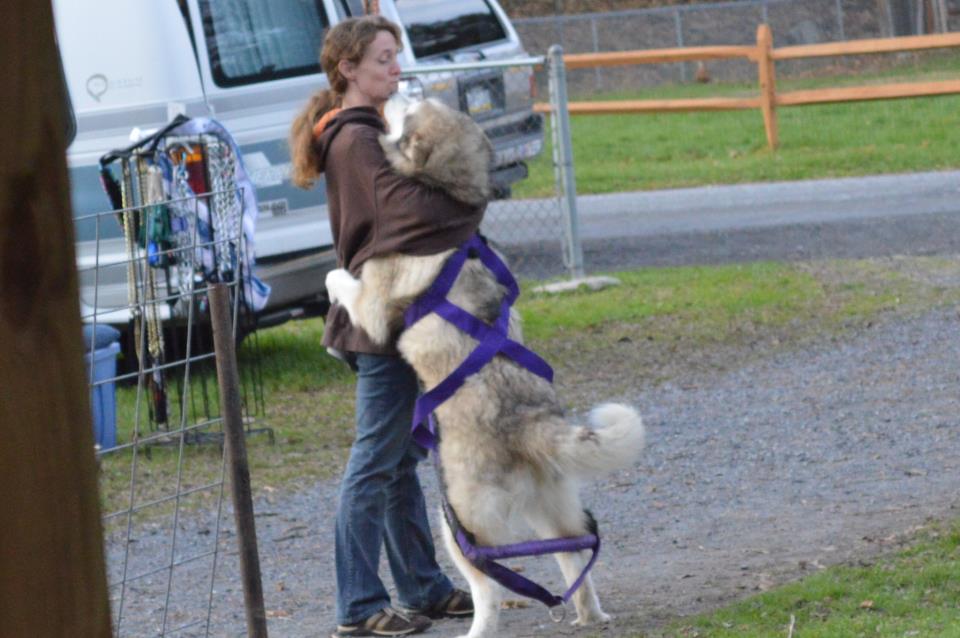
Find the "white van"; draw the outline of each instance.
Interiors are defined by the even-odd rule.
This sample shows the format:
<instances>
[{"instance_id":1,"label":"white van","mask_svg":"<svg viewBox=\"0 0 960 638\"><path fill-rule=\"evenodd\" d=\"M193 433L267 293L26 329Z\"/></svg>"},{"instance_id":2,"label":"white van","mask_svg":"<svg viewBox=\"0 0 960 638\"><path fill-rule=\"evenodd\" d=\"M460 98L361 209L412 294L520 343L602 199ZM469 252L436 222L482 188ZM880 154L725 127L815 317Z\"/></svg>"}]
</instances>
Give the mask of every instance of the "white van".
<instances>
[{"instance_id":1,"label":"white van","mask_svg":"<svg viewBox=\"0 0 960 638\"><path fill-rule=\"evenodd\" d=\"M289 183L290 163L286 140L291 121L313 91L327 83L317 64L324 30L347 16L363 14L360 0L53 0L58 38L69 93L76 118L77 135L67 151L75 215L86 215L111 209L98 177L98 159L108 151L129 146L131 129L158 129L178 114L215 117L231 132L241 149L247 171L257 189L260 212L255 226L256 274L272 288L268 303L258 318L258 327L325 312L327 304L323 283L326 271L334 266L323 187L303 192ZM543 136L542 119L532 112L532 68L464 72L409 80L406 91L439 98L473 115L487 131L496 150L495 185L507 195L511 183L526 176L525 160L541 152ZM525 56L515 30L495 0L380 0L380 13L404 27L401 66L414 73L418 64L454 61L515 58ZM97 309L126 306L127 285L121 271L98 279ZM96 231L92 224L78 224L78 260L83 267L94 264ZM122 251L121 228L104 229L100 222L101 251ZM81 276L81 299L84 316L94 312L93 273Z\"/></svg>"}]
</instances>

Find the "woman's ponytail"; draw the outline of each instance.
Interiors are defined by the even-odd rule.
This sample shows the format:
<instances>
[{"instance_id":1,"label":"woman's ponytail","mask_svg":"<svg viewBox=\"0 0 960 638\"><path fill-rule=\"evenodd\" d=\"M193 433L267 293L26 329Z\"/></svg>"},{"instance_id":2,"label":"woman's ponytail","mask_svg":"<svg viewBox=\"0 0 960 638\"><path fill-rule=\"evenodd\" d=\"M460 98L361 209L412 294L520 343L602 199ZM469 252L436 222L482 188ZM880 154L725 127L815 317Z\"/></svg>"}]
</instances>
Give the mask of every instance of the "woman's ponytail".
<instances>
[{"instance_id":1,"label":"woman's ponytail","mask_svg":"<svg viewBox=\"0 0 960 638\"><path fill-rule=\"evenodd\" d=\"M319 164L314 142L314 127L317 121L327 112L338 106L339 98L334 92L328 89L323 89L313 94L305 107L293 120L288 140L292 165L291 176L292 182L297 186L304 189L311 189L320 175Z\"/></svg>"}]
</instances>

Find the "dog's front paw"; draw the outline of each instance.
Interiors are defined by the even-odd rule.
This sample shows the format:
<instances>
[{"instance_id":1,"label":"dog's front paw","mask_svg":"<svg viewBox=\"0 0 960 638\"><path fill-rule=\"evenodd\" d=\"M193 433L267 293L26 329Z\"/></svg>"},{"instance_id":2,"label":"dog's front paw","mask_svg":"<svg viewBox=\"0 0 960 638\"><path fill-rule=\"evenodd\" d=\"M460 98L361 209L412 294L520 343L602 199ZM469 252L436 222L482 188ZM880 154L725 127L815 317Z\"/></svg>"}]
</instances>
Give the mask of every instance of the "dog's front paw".
<instances>
[{"instance_id":1,"label":"dog's front paw","mask_svg":"<svg viewBox=\"0 0 960 638\"><path fill-rule=\"evenodd\" d=\"M571 622L571 625L579 627L598 624L605 624L612 621L612 616L602 611L597 611L585 616L578 617L578 618Z\"/></svg>"},{"instance_id":2,"label":"dog's front paw","mask_svg":"<svg viewBox=\"0 0 960 638\"><path fill-rule=\"evenodd\" d=\"M359 296L361 285L360 281L356 279L344 268L331 270L326 276L325 282L328 295L331 303L338 303L346 309L352 321L355 319L355 308L357 297Z\"/></svg>"}]
</instances>

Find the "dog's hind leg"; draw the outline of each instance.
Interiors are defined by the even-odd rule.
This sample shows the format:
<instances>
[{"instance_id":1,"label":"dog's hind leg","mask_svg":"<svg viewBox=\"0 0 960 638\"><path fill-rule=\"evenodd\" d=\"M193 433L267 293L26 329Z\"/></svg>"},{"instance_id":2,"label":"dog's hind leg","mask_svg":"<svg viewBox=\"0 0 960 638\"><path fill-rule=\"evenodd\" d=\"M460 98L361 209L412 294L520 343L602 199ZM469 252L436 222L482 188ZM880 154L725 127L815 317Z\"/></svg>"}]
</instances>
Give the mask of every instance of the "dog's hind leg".
<instances>
[{"instance_id":1,"label":"dog's hind leg","mask_svg":"<svg viewBox=\"0 0 960 638\"><path fill-rule=\"evenodd\" d=\"M497 637L497 631L502 593L499 585L472 565L465 557L454 539L453 534L445 517L441 512L442 524L442 533L445 544L452 561L467 581L469 586L474 605L474 614L469 633L457 638L493 638Z\"/></svg>"},{"instance_id":2,"label":"dog's hind leg","mask_svg":"<svg viewBox=\"0 0 960 638\"><path fill-rule=\"evenodd\" d=\"M565 482L552 488L553 493L539 501L536 506L527 510L526 519L540 537L544 539L584 535L588 533L585 518L579 499L573 487ZM577 619L572 622L575 626L609 622L612 618L602 610L590 575L588 573L572 598L577 612ZM589 559L590 551L554 554L568 587L572 585L581 574Z\"/></svg>"}]
</instances>

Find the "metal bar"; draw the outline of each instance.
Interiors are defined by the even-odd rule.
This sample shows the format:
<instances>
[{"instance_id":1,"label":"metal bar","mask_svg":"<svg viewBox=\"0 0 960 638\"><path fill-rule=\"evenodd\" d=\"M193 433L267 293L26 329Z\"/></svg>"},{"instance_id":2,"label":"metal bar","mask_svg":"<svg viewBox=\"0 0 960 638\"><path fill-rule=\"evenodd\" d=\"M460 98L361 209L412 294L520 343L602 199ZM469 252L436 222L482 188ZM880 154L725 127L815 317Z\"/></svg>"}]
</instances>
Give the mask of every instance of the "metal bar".
<instances>
[{"instance_id":1,"label":"metal bar","mask_svg":"<svg viewBox=\"0 0 960 638\"><path fill-rule=\"evenodd\" d=\"M702 98L653 100L622 100L595 102L569 102L567 110L570 114L578 115L591 114L659 113L666 112L688 112L742 110L760 108L761 102L760 97L749 97L747 98ZM533 110L540 113L552 113L552 106L548 104L538 103Z\"/></svg>"},{"instance_id":2,"label":"metal bar","mask_svg":"<svg viewBox=\"0 0 960 638\"><path fill-rule=\"evenodd\" d=\"M754 46L731 45L727 46L708 46L607 52L594 54L590 53L568 54L564 56L565 68L591 68L599 66L618 66L640 64L657 64L688 61L723 59L754 58L757 50Z\"/></svg>"},{"instance_id":3,"label":"metal bar","mask_svg":"<svg viewBox=\"0 0 960 638\"><path fill-rule=\"evenodd\" d=\"M211 287L209 297L220 394L221 414L224 422L225 448L230 465L231 485L240 554L240 564L243 581L248 638L266 638L268 634L264 604L248 463L245 444L234 337L230 307L229 291L224 284L216 284Z\"/></svg>"},{"instance_id":4,"label":"metal bar","mask_svg":"<svg viewBox=\"0 0 960 638\"><path fill-rule=\"evenodd\" d=\"M595 17L590 19L593 50L594 54L600 52L599 45L599 40L596 21ZM595 67L594 71L595 83L595 87L598 92L602 89L601 74L601 70Z\"/></svg>"},{"instance_id":5,"label":"metal bar","mask_svg":"<svg viewBox=\"0 0 960 638\"><path fill-rule=\"evenodd\" d=\"M605 18L615 19L668 13L677 10L687 13L704 10L704 5L696 4L684 5L653 7L642 9L627 9L598 13L569 14L546 16L536 16L511 19L514 25L573 22L585 19L592 15L601 15ZM712 2L705 6L710 10L739 9L745 4L758 4L758 1L733 0L724 2ZM777 4L784 4L796 1L794 0L770 0Z\"/></svg>"},{"instance_id":6,"label":"metal bar","mask_svg":"<svg viewBox=\"0 0 960 638\"><path fill-rule=\"evenodd\" d=\"M102 518L105 522L119 517L123 515L135 513L176 499L185 496L214 488L220 486L222 482L218 481L184 490L172 495L158 498L132 507L111 513Z\"/></svg>"},{"instance_id":7,"label":"metal bar","mask_svg":"<svg viewBox=\"0 0 960 638\"><path fill-rule=\"evenodd\" d=\"M197 620L172 628L168 629L165 634L162 634L163 636L168 635L174 635L182 632L193 627L204 624L205 620Z\"/></svg>"},{"instance_id":8,"label":"metal bar","mask_svg":"<svg viewBox=\"0 0 960 638\"><path fill-rule=\"evenodd\" d=\"M839 32L839 39L844 41L847 39L845 34L844 19L844 15L842 5L842 0L835 0L835 6L837 19L837 23Z\"/></svg>"},{"instance_id":9,"label":"metal bar","mask_svg":"<svg viewBox=\"0 0 960 638\"><path fill-rule=\"evenodd\" d=\"M219 541L220 527L223 516L223 496L226 480L226 452L221 457L220 480L220 488L217 499L217 512L215 528L213 532L215 545L213 564L211 569L208 596L208 600L206 626L206 635L209 635L210 623L212 612L214 592L219 555L218 549L219 545Z\"/></svg>"},{"instance_id":10,"label":"metal bar","mask_svg":"<svg viewBox=\"0 0 960 638\"><path fill-rule=\"evenodd\" d=\"M126 579L123 583L128 583L143 579L157 574L207 557L215 554L217 550L211 550L174 561L148 571L139 573ZM118 587L119 584L111 585L111 588Z\"/></svg>"},{"instance_id":11,"label":"metal bar","mask_svg":"<svg viewBox=\"0 0 960 638\"><path fill-rule=\"evenodd\" d=\"M684 48L683 25L680 9L675 8L674 13L674 22L677 46L679 48ZM684 62L679 63L681 74L681 82L685 83L689 81L687 66Z\"/></svg>"},{"instance_id":12,"label":"metal bar","mask_svg":"<svg viewBox=\"0 0 960 638\"><path fill-rule=\"evenodd\" d=\"M552 109L551 118L554 140L554 160L561 187L560 202L564 216L565 224L567 265L573 278L579 278L584 276L583 256L579 233L576 194L576 185L568 104L563 49L558 45L552 45L549 50L550 88L550 96Z\"/></svg>"},{"instance_id":13,"label":"metal bar","mask_svg":"<svg viewBox=\"0 0 960 638\"><path fill-rule=\"evenodd\" d=\"M161 432L144 437L137 438L129 443L123 444L98 452L99 457L117 453L139 446L143 446L158 441L169 440L172 436L176 436L182 431L188 433L194 430L207 428L220 422L220 417L206 419L187 426L179 430Z\"/></svg>"},{"instance_id":14,"label":"metal bar","mask_svg":"<svg viewBox=\"0 0 960 638\"><path fill-rule=\"evenodd\" d=\"M482 70L493 68L504 68L520 66L542 66L547 59L543 56L528 56L530 57L501 60L491 60L479 62L472 62L426 65L402 69L403 75L413 75L459 71Z\"/></svg>"},{"instance_id":15,"label":"metal bar","mask_svg":"<svg viewBox=\"0 0 960 638\"><path fill-rule=\"evenodd\" d=\"M184 360L179 360L169 363L165 363L160 365L148 366L143 366L143 373L151 373L157 371L161 371L184 365ZM122 381L132 379L140 376L140 371L133 373L129 373L118 375L106 381L100 381L95 384L102 384L111 381ZM208 354L196 355L190 360L193 362L198 362L216 357L214 353L206 353Z\"/></svg>"},{"instance_id":16,"label":"metal bar","mask_svg":"<svg viewBox=\"0 0 960 638\"><path fill-rule=\"evenodd\" d=\"M142 329L138 331L134 325L135 342L137 350L135 354L140 377L137 387L134 414L133 441L139 439L144 387L142 372L144 365L142 354L145 348L145 333ZM120 598L117 608L117 616L115 624L115 636L119 637L122 624L124 607L126 596L126 577L129 566L131 545L130 540L132 530L133 518L132 512L127 512L126 532L121 580L121 589ZM135 503L136 483L139 455L139 447L135 445L131 457L131 467L128 500L129 508ZM130 183L129 168L130 158L125 158L122 160L124 187L127 193L133 188ZM136 281L128 282L129 292L133 292L136 301ZM128 277L135 277L134 266L128 272ZM122 203L126 208L130 202L126 197ZM134 324L141 318L132 314Z\"/></svg>"}]
</instances>

